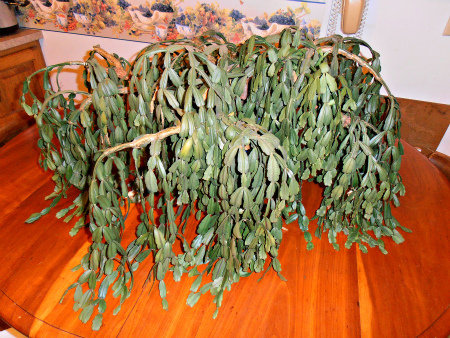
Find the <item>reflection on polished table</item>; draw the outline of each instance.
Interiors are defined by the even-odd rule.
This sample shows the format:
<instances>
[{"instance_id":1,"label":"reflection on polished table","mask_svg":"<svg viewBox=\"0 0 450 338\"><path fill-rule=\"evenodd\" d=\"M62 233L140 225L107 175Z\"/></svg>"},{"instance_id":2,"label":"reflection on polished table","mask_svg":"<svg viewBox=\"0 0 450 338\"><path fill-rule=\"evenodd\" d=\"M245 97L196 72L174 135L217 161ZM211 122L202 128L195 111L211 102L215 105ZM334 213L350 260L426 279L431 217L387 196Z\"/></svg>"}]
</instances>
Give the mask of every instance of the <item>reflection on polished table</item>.
<instances>
[{"instance_id":1,"label":"reflection on polished table","mask_svg":"<svg viewBox=\"0 0 450 338\"><path fill-rule=\"evenodd\" d=\"M226 294L217 319L211 319L215 308L211 296L204 295L193 309L185 304L192 279L184 278L178 283L174 283L169 273L167 280L169 311L162 310L158 288L149 283L144 284L148 270L143 262L135 275L135 288L117 316L112 314L117 302L113 297L109 299L101 330L93 334L89 324L83 325L72 310L73 289L61 305L59 299L65 288L75 281L79 273L70 271L85 253L89 242L88 234L84 232L71 239L68 233L72 225L55 218L55 210L34 224L25 224L24 220L32 213L43 209L49 203L43 198L53 190L50 172L44 172L38 165L37 130L33 126L0 148L0 318L24 334L34 337L80 336L131 337L155 336L212 337L359 337L446 337L450 332L449 226L450 214L450 182L425 157L404 142L405 154L402 160L401 174L406 188L406 195L400 199L401 207L393 209L394 217L414 232L404 234L405 243L397 245L390 240L385 241L389 255L384 255L377 249L369 249L369 254L362 254L354 247L336 252L326 239L314 240L315 248L309 252L298 226L293 223L287 226L280 251L280 259L287 282L283 282L271 271L258 283L261 274L242 279ZM320 189L312 184L306 184L303 191L304 201L309 217L320 202ZM133 237L133 218L129 220L125 240Z\"/></svg>"}]
</instances>

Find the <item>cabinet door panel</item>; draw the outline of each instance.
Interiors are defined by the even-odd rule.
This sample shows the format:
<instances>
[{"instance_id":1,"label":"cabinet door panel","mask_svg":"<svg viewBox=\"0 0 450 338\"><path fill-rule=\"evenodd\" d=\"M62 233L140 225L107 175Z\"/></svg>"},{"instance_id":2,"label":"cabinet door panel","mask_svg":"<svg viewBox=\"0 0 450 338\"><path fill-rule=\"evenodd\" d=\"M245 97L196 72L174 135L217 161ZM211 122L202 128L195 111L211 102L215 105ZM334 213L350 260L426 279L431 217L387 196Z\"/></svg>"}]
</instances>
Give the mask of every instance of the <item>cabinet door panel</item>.
<instances>
[{"instance_id":1,"label":"cabinet door panel","mask_svg":"<svg viewBox=\"0 0 450 338\"><path fill-rule=\"evenodd\" d=\"M22 91L23 83L27 76L34 71L34 64L32 60L14 65L9 68L0 70L0 117L5 117L5 116L18 113L21 109L19 100Z\"/></svg>"},{"instance_id":2,"label":"cabinet door panel","mask_svg":"<svg viewBox=\"0 0 450 338\"><path fill-rule=\"evenodd\" d=\"M0 145L4 143L22 130L32 124L34 119L26 115L20 105L20 99L24 80L31 74L44 66L42 55L40 49L39 44L37 41L20 50L13 50L8 54L0 56ZM41 82L41 78L31 84L31 90L39 97L43 98L43 92Z\"/></svg>"}]
</instances>

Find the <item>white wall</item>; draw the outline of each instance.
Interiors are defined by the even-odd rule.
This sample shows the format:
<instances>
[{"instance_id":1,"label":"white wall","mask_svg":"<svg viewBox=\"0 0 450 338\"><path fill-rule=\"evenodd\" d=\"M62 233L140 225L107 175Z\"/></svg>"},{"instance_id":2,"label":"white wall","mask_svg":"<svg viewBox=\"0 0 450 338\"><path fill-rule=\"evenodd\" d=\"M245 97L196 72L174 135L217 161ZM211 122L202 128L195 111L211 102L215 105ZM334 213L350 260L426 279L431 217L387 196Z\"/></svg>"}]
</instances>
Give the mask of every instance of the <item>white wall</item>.
<instances>
[{"instance_id":1,"label":"white wall","mask_svg":"<svg viewBox=\"0 0 450 338\"><path fill-rule=\"evenodd\" d=\"M450 104L450 36L441 35L450 16L450 0L369 0L369 8L364 30L361 38L365 40L376 50L381 53L382 74L394 95L400 97L441 103ZM146 43L64 33L47 31L43 31L44 38L41 43L45 60L47 65L70 60L83 60L92 46L99 44L106 50L117 54L130 60L141 49L145 47ZM72 89L77 88L77 75L73 73L65 73L61 81L63 89ZM447 132L442 141L441 151L449 155L450 132ZM323 28L322 32L326 31L327 19L327 14L323 21ZM328 8L332 1L328 0Z\"/></svg>"},{"instance_id":2,"label":"white wall","mask_svg":"<svg viewBox=\"0 0 450 338\"><path fill-rule=\"evenodd\" d=\"M118 55L130 60L143 48L148 45L147 43L90 36L49 31L43 31L43 39L40 41L45 61L47 65L70 61L82 61L86 59L89 51L93 46L98 45L110 53L117 53ZM81 89L77 84L77 77L80 78L80 72L65 72L61 73L60 82L62 89Z\"/></svg>"},{"instance_id":3,"label":"white wall","mask_svg":"<svg viewBox=\"0 0 450 338\"><path fill-rule=\"evenodd\" d=\"M381 56L382 73L394 95L400 97L441 103L450 104L450 36L443 36L443 32L450 15L450 0L371 0L367 21L362 37L370 43L380 52ZM437 151L450 156L450 127L443 137Z\"/></svg>"},{"instance_id":4,"label":"white wall","mask_svg":"<svg viewBox=\"0 0 450 338\"><path fill-rule=\"evenodd\" d=\"M369 7L364 29L361 38L366 41L377 51L381 54L382 75L395 96L426 101L450 104L450 36L442 36L443 32L450 15L450 0L369 0ZM326 29L327 18L324 19L322 34ZM327 0L330 8L331 0ZM342 34L337 29L336 33Z\"/></svg>"},{"instance_id":5,"label":"white wall","mask_svg":"<svg viewBox=\"0 0 450 338\"><path fill-rule=\"evenodd\" d=\"M406 98L450 104L450 36L441 35L450 16L450 0L369 0L370 6L362 38L371 44L374 49L380 52L381 56L382 74L394 95ZM129 59L137 53L146 43L64 33L44 31L44 38L41 42L46 63L51 64L71 60L82 60L92 46L99 44L108 51L115 52L119 55ZM75 85L75 75L66 75L63 81L63 87ZM326 31L327 17L324 17L322 32ZM328 7L332 1L328 0Z\"/></svg>"}]
</instances>

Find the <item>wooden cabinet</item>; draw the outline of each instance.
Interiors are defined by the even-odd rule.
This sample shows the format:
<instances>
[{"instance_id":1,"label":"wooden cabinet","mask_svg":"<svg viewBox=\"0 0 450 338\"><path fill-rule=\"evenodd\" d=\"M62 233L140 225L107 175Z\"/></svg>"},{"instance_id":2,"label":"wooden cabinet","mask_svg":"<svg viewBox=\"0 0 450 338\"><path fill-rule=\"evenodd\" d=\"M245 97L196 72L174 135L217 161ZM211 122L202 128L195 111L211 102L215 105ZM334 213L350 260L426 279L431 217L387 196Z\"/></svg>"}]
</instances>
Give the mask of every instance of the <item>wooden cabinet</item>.
<instances>
[{"instance_id":1,"label":"wooden cabinet","mask_svg":"<svg viewBox=\"0 0 450 338\"><path fill-rule=\"evenodd\" d=\"M21 131L25 129L34 122L33 118L28 116L22 109L20 105L20 98L25 78L35 71L44 67L45 64L38 39L43 36L40 31L21 30L17 33L0 39L0 145L2 145ZM38 81L34 81L31 86L32 90L38 96L43 97L43 91L42 86Z\"/></svg>"}]
</instances>

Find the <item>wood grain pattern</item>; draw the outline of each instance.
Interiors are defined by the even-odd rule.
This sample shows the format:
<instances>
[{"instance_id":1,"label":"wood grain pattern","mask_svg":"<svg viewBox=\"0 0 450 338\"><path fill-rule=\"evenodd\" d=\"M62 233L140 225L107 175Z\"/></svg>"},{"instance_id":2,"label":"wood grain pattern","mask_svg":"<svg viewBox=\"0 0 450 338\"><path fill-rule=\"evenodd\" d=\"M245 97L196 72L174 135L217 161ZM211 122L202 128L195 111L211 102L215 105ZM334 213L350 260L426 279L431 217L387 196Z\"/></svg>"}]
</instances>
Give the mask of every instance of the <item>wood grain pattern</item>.
<instances>
[{"instance_id":1,"label":"wood grain pattern","mask_svg":"<svg viewBox=\"0 0 450 338\"><path fill-rule=\"evenodd\" d=\"M372 308L374 318L371 322L370 332L373 337L389 336L404 337L416 336L423 332L447 309L450 302L450 273L448 255L450 251L450 183L437 168L430 164L429 160L406 145L405 149L407 154L402 161L401 173L407 193L401 200L401 207L393 209L393 214L401 224L411 229L413 233L404 235L406 241L399 246L389 240L386 245L389 255L384 255L376 250L360 257L361 269L360 280L370 297L359 298L363 307ZM434 337L446 337L450 332L450 320Z\"/></svg>"},{"instance_id":2,"label":"wood grain pattern","mask_svg":"<svg viewBox=\"0 0 450 338\"><path fill-rule=\"evenodd\" d=\"M397 98L400 105L402 126L401 129L401 137L413 146L420 148L427 157L436 150L450 122L450 105L402 98Z\"/></svg>"},{"instance_id":3,"label":"wood grain pattern","mask_svg":"<svg viewBox=\"0 0 450 338\"><path fill-rule=\"evenodd\" d=\"M446 177L450 180L450 156L447 155L440 152L435 151L428 157L431 162L441 171L443 172Z\"/></svg>"},{"instance_id":4,"label":"wood grain pattern","mask_svg":"<svg viewBox=\"0 0 450 338\"><path fill-rule=\"evenodd\" d=\"M11 327L6 323L0 319L0 332L9 328Z\"/></svg>"},{"instance_id":5,"label":"wood grain pattern","mask_svg":"<svg viewBox=\"0 0 450 338\"><path fill-rule=\"evenodd\" d=\"M72 310L72 292L68 294L61 306L58 301L65 288L77 278L78 273L69 271L80 260L89 243L88 233L82 232L74 238L67 236L71 225L56 219L53 212L34 224L23 224L30 213L40 210L48 204L42 198L53 190L49 175L37 166L38 151L36 147L37 133L34 126L0 149L0 173L2 210L0 216L0 317L28 336L41 337L97 336L102 337L180 336L217 337L382 337L445 336L450 326L447 308L450 300L449 278L450 264L447 258L449 250L449 181L425 158L407 144L401 171L407 190L407 195L401 199L402 206L394 210L394 214L402 224L413 229L413 233L405 235L406 242L398 246L387 240L389 255L385 256L373 249L365 255L356 252L355 248L336 252L326 240L314 240L315 250L306 251L303 236L295 224L288 225L280 251L280 259L287 282L282 281L271 271L258 283L260 275L244 278L226 293L217 319L211 319L215 308L210 295L203 296L195 307L191 308L185 304L192 279L184 278L177 284L167 277L169 312L162 309L157 287L145 282L151 261L142 263L135 275L135 288L117 316L111 314L118 300L109 298L102 329L97 333L92 332L89 325L83 325ZM320 188L311 184L304 186L304 201L309 216L320 201ZM133 226L137 224L137 210L132 209L124 241L130 241L133 236Z\"/></svg>"},{"instance_id":6,"label":"wood grain pattern","mask_svg":"<svg viewBox=\"0 0 450 338\"><path fill-rule=\"evenodd\" d=\"M34 123L34 119L27 115L22 109L19 101L22 91L24 79L35 71L44 67L45 65L39 41L34 41L0 52L0 146L29 126ZM43 97L43 90L41 86L42 78L38 77L39 80L32 82L31 89L38 97Z\"/></svg>"}]
</instances>

